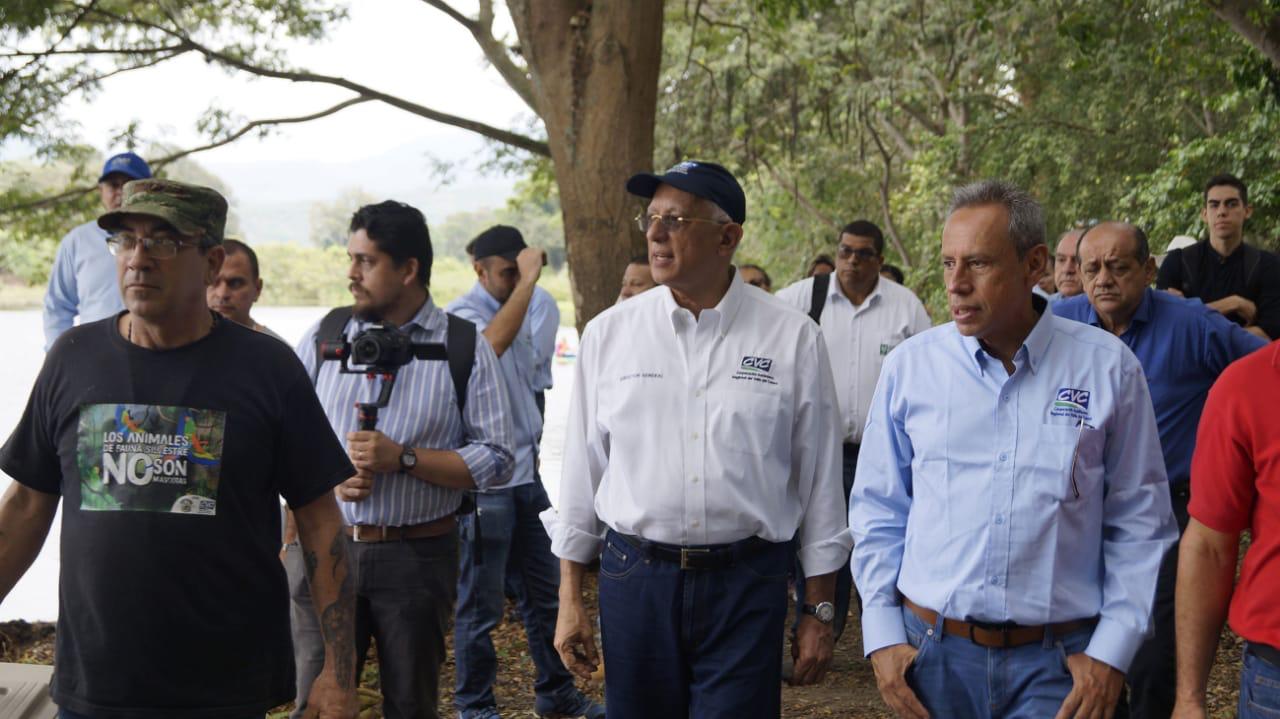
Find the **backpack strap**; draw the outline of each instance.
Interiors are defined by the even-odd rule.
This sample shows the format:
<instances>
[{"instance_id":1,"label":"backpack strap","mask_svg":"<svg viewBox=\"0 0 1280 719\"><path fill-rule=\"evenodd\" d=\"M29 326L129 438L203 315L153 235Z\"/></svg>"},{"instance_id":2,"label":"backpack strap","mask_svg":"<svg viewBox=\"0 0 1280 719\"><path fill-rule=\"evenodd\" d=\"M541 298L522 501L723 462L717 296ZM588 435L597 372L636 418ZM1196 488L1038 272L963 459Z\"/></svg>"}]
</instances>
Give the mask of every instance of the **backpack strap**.
<instances>
[{"instance_id":1,"label":"backpack strap","mask_svg":"<svg viewBox=\"0 0 1280 719\"><path fill-rule=\"evenodd\" d=\"M465 407L468 383L474 364L477 329L475 324L450 313L446 313L447 320L446 339L446 350L449 369L456 393L458 406L460 411Z\"/></svg>"},{"instance_id":2,"label":"backpack strap","mask_svg":"<svg viewBox=\"0 0 1280 719\"><path fill-rule=\"evenodd\" d=\"M812 293L809 312L809 315L815 323L820 323L820 318L826 302L827 296L830 286L831 274L818 274L813 277Z\"/></svg>"},{"instance_id":3,"label":"backpack strap","mask_svg":"<svg viewBox=\"0 0 1280 719\"><path fill-rule=\"evenodd\" d=\"M332 309L323 317L314 338L315 345L312 372L312 378L313 386L318 380L318 376L323 360L321 352L321 343L331 341L339 341L343 339L346 326L353 314L353 306L345 306Z\"/></svg>"}]
</instances>

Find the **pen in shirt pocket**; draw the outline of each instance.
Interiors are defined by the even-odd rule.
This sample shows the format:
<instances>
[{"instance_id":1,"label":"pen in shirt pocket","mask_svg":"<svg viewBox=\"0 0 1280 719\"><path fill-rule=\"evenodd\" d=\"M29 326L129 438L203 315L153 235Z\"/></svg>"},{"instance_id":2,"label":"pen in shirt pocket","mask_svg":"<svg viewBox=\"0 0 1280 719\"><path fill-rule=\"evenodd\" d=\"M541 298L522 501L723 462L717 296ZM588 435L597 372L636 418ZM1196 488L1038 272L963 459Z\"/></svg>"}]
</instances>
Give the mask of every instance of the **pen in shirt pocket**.
<instances>
[{"instance_id":1,"label":"pen in shirt pocket","mask_svg":"<svg viewBox=\"0 0 1280 719\"><path fill-rule=\"evenodd\" d=\"M1079 450L1085 424L1084 419L1080 418L1077 430L1077 435L1073 450L1073 456L1070 471L1070 478L1073 494L1076 499L1081 498L1076 479L1076 468L1079 456Z\"/></svg>"}]
</instances>

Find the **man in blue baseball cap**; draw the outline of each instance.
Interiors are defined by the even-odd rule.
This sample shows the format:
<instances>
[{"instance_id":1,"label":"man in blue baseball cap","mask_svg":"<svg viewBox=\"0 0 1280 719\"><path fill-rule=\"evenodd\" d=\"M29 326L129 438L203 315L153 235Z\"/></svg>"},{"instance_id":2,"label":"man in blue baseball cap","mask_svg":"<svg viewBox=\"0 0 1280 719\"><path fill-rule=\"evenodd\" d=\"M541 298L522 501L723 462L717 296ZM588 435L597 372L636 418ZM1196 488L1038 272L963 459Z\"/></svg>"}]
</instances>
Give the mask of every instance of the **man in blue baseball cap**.
<instances>
[{"instance_id":1,"label":"man in blue baseball cap","mask_svg":"<svg viewBox=\"0 0 1280 719\"><path fill-rule=\"evenodd\" d=\"M610 719L677 717L767 719L779 716L787 581L796 539L807 581L805 606L792 641L793 684L820 682L832 660L835 572L846 566L852 541L844 511L836 395L830 363L818 325L771 296L746 285L732 261L743 235L746 199L732 173L713 163L689 160L660 175L638 173L627 182L626 190L648 201L637 223L645 233L655 287L601 313L587 324L580 344L557 509L542 513L562 568L555 646L569 670L588 677L600 664L582 593L585 567L598 556L600 623L606 671L606 703Z\"/></svg>"},{"instance_id":2,"label":"man in blue baseball cap","mask_svg":"<svg viewBox=\"0 0 1280 719\"><path fill-rule=\"evenodd\" d=\"M77 314L83 324L107 317L124 309L116 276L116 264L107 247L108 232L99 227L95 218L71 230L61 241L57 251L44 302L44 326L47 350L61 334L74 325ZM111 156L104 164L98 183L101 202L107 212L118 209L122 202L124 185L131 180L151 178L152 174L146 161L132 151Z\"/></svg>"}]
</instances>

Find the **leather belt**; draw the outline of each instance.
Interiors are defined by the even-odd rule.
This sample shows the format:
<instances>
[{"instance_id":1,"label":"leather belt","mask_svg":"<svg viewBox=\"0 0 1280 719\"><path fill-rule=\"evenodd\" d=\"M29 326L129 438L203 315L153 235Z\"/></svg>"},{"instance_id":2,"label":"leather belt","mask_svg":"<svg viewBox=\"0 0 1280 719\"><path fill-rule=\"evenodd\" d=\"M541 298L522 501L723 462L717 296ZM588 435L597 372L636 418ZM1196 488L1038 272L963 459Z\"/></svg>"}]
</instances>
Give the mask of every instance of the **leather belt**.
<instances>
[{"instance_id":1,"label":"leather belt","mask_svg":"<svg viewBox=\"0 0 1280 719\"><path fill-rule=\"evenodd\" d=\"M403 526L369 525L344 526L345 533L355 542L364 543L375 543L435 537L447 534L455 528L456 522L454 515L448 515L425 523Z\"/></svg>"},{"instance_id":2,"label":"leather belt","mask_svg":"<svg viewBox=\"0 0 1280 719\"><path fill-rule=\"evenodd\" d=\"M652 542L636 536L613 532L618 537L647 558L673 563L685 570L714 570L727 568L736 564L739 560L756 555L776 545L759 537L752 537L729 544L692 547L685 547Z\"/></svg>"},{"instance_id":3,"label":"leather belt","mask_svg":"<svg viewBox=\"0 0 1280 719\"><path fill-rule=\"evenodd\" d=\"M1255 642L1247 642L1247 651L1263 661L1276 667L1280 668L1280 650L1269 645Z\"/></svg>"},{"instance_id":4,"label":"leather belt","mask_svg":"<svg viewBox=\"0 0 1280 719\"><path fill-rule=\"evenodd\" d=\"M1056 636L1095 626L1097 622L1097 617L1041 625L991 624L968 622L946 618L943 622L944 633L965 638L981 646L991 648L1009 648L1042 642L1047 632L1051 632ZM932 625L936 624L938 613L920 606L903 596L903 604L925 623Z\"/></svg>"}]
</instances>

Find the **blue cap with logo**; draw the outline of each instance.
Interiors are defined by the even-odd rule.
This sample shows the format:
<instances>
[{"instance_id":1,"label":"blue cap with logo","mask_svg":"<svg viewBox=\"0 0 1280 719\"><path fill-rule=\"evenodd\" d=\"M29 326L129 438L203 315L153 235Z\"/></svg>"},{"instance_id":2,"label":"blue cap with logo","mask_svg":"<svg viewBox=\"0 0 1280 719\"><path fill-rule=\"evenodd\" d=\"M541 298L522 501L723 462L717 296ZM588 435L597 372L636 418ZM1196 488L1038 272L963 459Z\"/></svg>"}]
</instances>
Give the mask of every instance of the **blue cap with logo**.
<instances>
[{"instance_id":1,"label":"blue cap with logo","mask_svg":"<svg viewBox=\"0 0 1280 719\"><path fill-rule=\"evenodd\" d=\"M125 152L113 156L106 161L98 182L103 182L109 175L117 173L123 174L135 180L152 178L152 174L150 168L143 158L132 152Z\"/></svg>"},{"instance_id":2,"label":"blue cap with logo","mask_svg":"<svg viewBox=\"0 0 1280 719\"><path fill-rule=\"evenodd\" d=\"M711 201L721 208L735 223L742 224L745 219L745 195L739 183L729 171L722 166L714 163L690 160L676 164L661 175L646 173L635 174L626 182L626 189L632 194L643 197L652 197L662 183L688 193Z\"/></svg>"}]
</instances>

